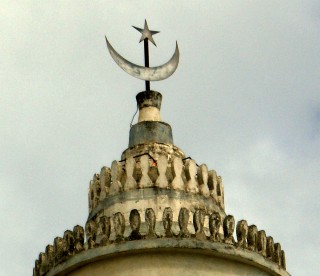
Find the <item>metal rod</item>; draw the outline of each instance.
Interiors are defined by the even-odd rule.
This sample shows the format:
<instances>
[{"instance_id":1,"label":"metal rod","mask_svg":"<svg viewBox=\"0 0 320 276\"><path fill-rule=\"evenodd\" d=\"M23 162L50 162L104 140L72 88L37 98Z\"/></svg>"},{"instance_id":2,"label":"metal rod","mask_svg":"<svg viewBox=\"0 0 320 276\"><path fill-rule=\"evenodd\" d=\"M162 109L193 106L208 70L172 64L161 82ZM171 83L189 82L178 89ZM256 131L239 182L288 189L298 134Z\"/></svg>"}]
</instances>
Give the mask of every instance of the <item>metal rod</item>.
<instances>
[{"instance_id":1,"label":"metal rod","mask_svg":"<svg viewBox=\"0 0 320 276\"><path fill-rule=\"evenodd\" d=\"M144 40L144 49L145 63L145 67L149 67L149 49L148 40L146 37ZM145 81L146 91L150 91L150 81Z\"/></svg>"},{"instance_id":2,"label":"metal rod","mask_svg":"<svg viewBox=\"0 0 320 276\"><path fill-rule=\"evenodd\" d=\"M133 157L133 158L137 158L142 156L147 155L156 163L157 163L157 159L156 161L149 153L144 153L134 156ZM126 159L123 159L117 162L124 162L128 159L124 158Z\"/></svg>"}]
</instances>

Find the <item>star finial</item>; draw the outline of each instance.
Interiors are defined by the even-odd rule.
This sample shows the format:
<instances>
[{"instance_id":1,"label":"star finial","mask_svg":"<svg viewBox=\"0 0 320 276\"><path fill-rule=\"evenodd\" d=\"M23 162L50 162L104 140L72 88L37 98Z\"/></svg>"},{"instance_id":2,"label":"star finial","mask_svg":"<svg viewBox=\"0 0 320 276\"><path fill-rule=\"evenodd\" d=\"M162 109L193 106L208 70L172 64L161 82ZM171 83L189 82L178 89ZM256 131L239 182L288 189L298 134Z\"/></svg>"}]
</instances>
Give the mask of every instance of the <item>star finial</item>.
<instances>
[{"instance_id":1,"label":"star finial","mask_svg":"<svg viewBox=\"0 0 320 276\"><path fill-rule=\"evenodd\" d=\"M139 42L141 42L146 39L147 39L151 42L156 46L156 44L153 39L152 35L159 33L159 31L155 31L149 30L148 25L146 20L145 19L144 29L143 29L133 26L135 29L139 31L142 35Z\"/></svg>"}]
</instances>

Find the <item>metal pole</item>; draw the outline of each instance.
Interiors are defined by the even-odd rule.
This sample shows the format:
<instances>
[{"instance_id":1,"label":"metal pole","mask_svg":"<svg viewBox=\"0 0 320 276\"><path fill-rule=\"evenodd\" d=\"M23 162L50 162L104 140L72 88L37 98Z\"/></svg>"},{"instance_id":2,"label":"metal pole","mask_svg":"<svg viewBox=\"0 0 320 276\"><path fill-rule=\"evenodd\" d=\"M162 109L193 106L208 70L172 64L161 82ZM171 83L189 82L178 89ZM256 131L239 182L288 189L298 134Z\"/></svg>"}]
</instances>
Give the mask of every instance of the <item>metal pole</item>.
<instances>
[{"instance_id":1,"label":"metal pole","mask_svg":"<svg viewBox=\"0 0 320 276\"><path fill-rule=\"evenodd\" d=\"M144 40L144 49L145 63L145 67L149 67L149 53L148 40L146 37ZM146 91L150 91L150 81L145 81Z\"/></svg>"}]
</instances>

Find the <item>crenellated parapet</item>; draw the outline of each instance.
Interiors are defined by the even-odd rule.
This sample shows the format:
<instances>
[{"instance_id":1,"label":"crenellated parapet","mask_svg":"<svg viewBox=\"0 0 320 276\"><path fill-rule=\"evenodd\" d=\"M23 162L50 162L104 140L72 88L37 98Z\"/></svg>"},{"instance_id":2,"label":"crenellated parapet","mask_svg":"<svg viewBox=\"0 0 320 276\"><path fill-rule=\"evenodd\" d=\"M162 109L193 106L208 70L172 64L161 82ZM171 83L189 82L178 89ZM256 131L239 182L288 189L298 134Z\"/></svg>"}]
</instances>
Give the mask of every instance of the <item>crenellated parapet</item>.
<instances>
[{"instance_id":1,"label":"crenellated parapet","mask_svg":"<svg viewBox=\"0 0 320 276\"><path fill-rule=\"evenodd\" d=\"M227 215L224 219L216 212L208 213L203 209L198 209L193 212L184 207L179 210L178 214L174 214L170 206L164 208L161 216L157 217L155 212L152 208L148 208L143 213L136 209L132 209L127 217L119 211L109 217L103 216L87 221L84 232L84 228L78 225L74 227L73 231L69 230L65 231L63 237L56 237L52 245L47 246L44 253L39 253L39 258L35 261L34 276L40 276L44 275L54 267L68 260L81 252L103 247L116 246L121 244L139 240L155 240L168 239L179 240L183 239L192 240L198 240L206 243L221 244L225 244L237 251L238 250L245 252L247 255L254 254L249 258L254 258L255 254L262 256L266 262L274 265L279 269L285 271L286 267L285 254L279 243L274 243L272 236L266 236L265 230L260 230L254 225L249 226L246 220L239 220L236 225L233 215ZM178 228L173 230L174 216L178 216ZM141 221L145 221L147 226L143 230L141 227ZM126 224L130 224L130 229L126 230ZM159 228L154 227L157 223L162 226Z\"/></svg>"},{"instance_id":2,"label":"crenellated parapet","mask_svg":"<svg viewBox=\"0 0 320 276\"><path fill-rule=\"evenodd\" d=\"M39 253L39 259L35 261L35 266L33 270L33 276L40 276L44 275L52 268L65 261L74 255L79 253L84 250L84 232L83 227L78 225L74 227L73 231L69 230L65 230L63 237L56 237L53 242L53 245L47 245L45 249L45 253Z\"/></svg>"},{"instance_id":3,"label":"crenellated parapet","mask_svg":"<svg viewBox=\"0 0 320 276\"><path fill-rule=\"evenodd\" d=\"M103 167L99 174L95 174L93 178L90 182L88 195L89 199L89 213L97 207L99 202L103 201L109 197L117 195L123 192L140 189L153 188L177 191L182 191L191 194L198 194L211 201L222 210L224 210L224 189L221 176L217 175L216 171L212 170L208 170L208 168L205 164L199 165L192 159L188 158L182 158L178 156L158 155L156 159L148 154L144 154L136 156L130 156L124 160L112 162L111 168Z\"/></svg>"}]
</instances>

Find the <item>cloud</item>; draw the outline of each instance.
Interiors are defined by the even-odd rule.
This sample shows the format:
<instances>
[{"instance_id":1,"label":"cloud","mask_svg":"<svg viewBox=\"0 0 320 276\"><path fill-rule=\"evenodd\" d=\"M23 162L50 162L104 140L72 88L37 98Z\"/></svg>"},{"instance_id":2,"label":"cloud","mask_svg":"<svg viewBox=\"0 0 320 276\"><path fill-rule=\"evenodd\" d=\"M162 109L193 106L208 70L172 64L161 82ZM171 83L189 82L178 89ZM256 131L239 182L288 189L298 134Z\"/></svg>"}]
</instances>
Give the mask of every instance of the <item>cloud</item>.
<instances>
[{"instance_id":1,"label":"cloud","mask_svg":"<svg viewBox=\"0 0 320 276\"><path fill-rule=\"evenodd\" d=\"M130 25L142 26L146 17L151 29L162 31L155 37L158 47L150 47L151 65L161 64L171 56L177 39L181 53L180 65L175 74L167 80L151 84L152 88L163 93L162 118L172 126L175 144L199 163L204 163L222 175L224 181L227 212L235 215L237 220L243 218L263 229L281 243L286 252L288 271L294 275L312 275L316 266L317 213L320 145L319 132L319 18L317 1L246 1L204 1L200 2L163 1L159 4L142 1L128 1L120 3L94 1L89 4L85 2L46 1L39 3L35 1L20 2L4 1L0 9L1 40L0 47L0 80L2 85L0 106L1 192L0 196L2 219L1 240L4 264L0 271L5 275L30 274L35 258L54 238L77 224L85 225L87 213L87 193L89 178L103 166L120 159L121 153L127 146L130 121L136 109L135 94L144 89L143 82L133 79L118 68L109 56L105 46L104 35L108 37L117 50L128 59L143 65L143 47L138 42L140 35ZM309 252L304 256L302 272L300 252ZM12 258L19 264L12 269Z\"/></svg>"}]
</instances>

